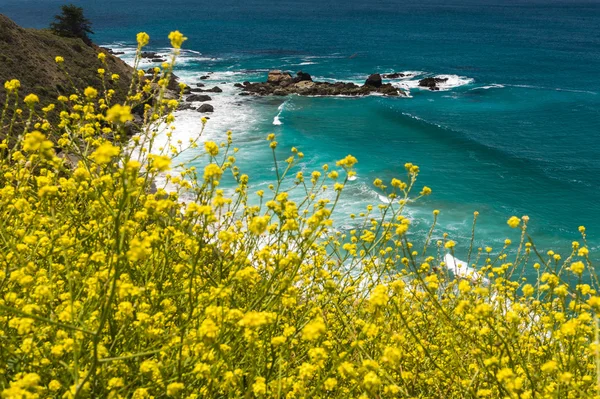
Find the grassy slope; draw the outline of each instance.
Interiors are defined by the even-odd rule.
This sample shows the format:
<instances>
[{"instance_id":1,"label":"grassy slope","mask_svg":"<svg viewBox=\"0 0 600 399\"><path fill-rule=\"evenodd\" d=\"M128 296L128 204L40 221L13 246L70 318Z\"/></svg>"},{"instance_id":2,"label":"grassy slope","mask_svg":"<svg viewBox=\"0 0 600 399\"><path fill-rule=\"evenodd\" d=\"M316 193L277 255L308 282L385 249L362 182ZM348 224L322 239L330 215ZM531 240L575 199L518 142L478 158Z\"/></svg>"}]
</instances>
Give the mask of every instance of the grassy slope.
<instances>
[{"instance_id":1,"label":"grassy slope","mask_svg":"<svg viewBox=\"0 0 600 399\"><path fill-rule=\"evenodd\" d=\"M35 93L40 97L41 103L45 105L56 101L56 97L61 94L72 94L73 90L68 79L55 62L55 56L62 56L65 60L64 67L68 72L74 85L80 90L88 86L101 87L101 81L97 73L98 68L105 67L109 78L111 73L118 73L123 78L114 85L110 84L122 96L127 90L133 69L116 57L107 54L106 61L107 65L103 66L97 58L97 54L105 51L94 45L89 47L79 39L65 38L57 36L49 31L41 30L25 29L20 27L4 15L0 14L0 85L11 79L19 79L21 83L21 94ZM0 105L6 96L3 86L0 90Z\"/></svg>"}]
</instances>

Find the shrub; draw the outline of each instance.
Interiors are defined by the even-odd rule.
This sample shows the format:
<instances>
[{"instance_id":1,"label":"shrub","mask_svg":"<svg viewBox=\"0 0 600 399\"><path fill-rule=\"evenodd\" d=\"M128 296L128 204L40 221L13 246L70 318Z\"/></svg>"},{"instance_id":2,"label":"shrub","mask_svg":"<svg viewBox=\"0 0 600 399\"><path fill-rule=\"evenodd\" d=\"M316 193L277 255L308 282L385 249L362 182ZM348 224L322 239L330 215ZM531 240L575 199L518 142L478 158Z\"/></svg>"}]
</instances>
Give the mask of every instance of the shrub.
<instances>
[{"instance_id":1,"label":"shrub","mask_svg":"<svg viewBox=\"0 0 600 399\"><path fill-rule=\"evenodd\" d=\"M388 187L379 179L373 183L391 200L356 216L353 231L337 231L330 217L357 160L352 155L308 175L295 171L304 155L294 147L285 161L275 161L276 177L267 191L252 192L248 177L237 168L231 131L220 143L202 142L201 133L187 144L176 141L170 127L179 101L166 98L166 90L183 36L175 32L170 36L176 49L170 63L148 80L139 72L124 103L114 104L108 79L102 89L91 88L40 109L35 95L19 101L18 81L7 82L11 120L3 112L0 123L8 137L0 146L0 390L3 398L73 397L188 398L342 398L587 397L598 395L598 313L597 279L590 262L583 227L581 243L573 243L573 253L565 260L554 254L541 255L527 236L528 217L509 219L508 224L521 232L516 250L508 240L502 249L474 249L468 267L452 263L455 243L445 235L439 241L432 239L439 211L434 211L431 233L423 238L410 235L410 221L401 215L407 203L431 192L427 187L414 196L419 167L406 163L406 175L392 180ZM195 149L194 165L177 159L188 148ZM143 122L135 122L131 109L144 103ZM275 157L278 145L273 134L266 139ZM58 113L61 121L53 126L46 120L51 113ZM527 282L521 274L532 269L538 278ZM26 127L25 131L13 131L18 117ZM156 190L151 188L161 175L167 181ZM148 36L139 34L138 56ZM223 188L226 177L236 182L233 189ZM128 138L133 123L138 132Z\"/></svg>"},{"instance_id":2,"label":"shrub","mask_svg":"<svg viewBox=\"0 0 600 399\"><path fill-rule=\"evenodd\" d=\"M91 28L91 21L86 18L83 13L83 9L72 4L70 4L61 6L61 14L54 16L55 21L50 24L50 29L56 34L64 37L79 38L89 45L92 43L88 35L94 33Z\"/></svg>"}]
</instances>

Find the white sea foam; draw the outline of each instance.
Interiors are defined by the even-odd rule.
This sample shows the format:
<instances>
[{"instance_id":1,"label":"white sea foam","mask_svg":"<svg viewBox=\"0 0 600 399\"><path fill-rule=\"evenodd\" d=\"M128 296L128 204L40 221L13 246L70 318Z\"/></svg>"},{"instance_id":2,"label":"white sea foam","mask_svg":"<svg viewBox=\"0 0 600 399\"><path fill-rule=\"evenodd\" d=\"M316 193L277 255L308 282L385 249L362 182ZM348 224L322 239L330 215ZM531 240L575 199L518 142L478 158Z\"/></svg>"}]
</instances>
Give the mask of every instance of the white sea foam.
<instances>
[{"instance_id":1,"label":"white sea foam","mask_svg":"<svg viewBox=\"0 0 600 399\"><path fill-rule=\"evenodd\" d=\"M482 89L485 90L499 88L504 88L505 86L501 84L492 84L490 85L478 87L471 89L472 90Z\"/></svg>"},{"instance_id":2,"label":"white sea foam","mask_svg":"<svg viewBox=\"0 0 600 399\"><path fill-rule=\"evenodd\" d=\"M462 76L454 75L438 75L434 78L447 79L444 83L438 83L437 85L440 89L440 91L449 90L458 87L470 84L474 81L474 79Z\"/></svg>"},{"instance_id":3,"label":"white sea foam","mask_svg":"<svg viewBox=\"0 0 600 399\"><path fill-rule=\"evenodd\" d=\"M354 175L353 176L349 176L348 179L348 181L354 181L358 179L358 176Z\"/></svg>"},{"instance_id":4,"label":"white sea foam","mask_svg":"<svg viewBox=\"0 0 600 399\"><path fill-rule=\"evenodd\" d=\"M284 101L278 108L278 114L274 117L273 124L274 125L278 126L283 125L283 124L280 119L281 116L283 112L288 101Z\"/></svg>"}]
</instances>

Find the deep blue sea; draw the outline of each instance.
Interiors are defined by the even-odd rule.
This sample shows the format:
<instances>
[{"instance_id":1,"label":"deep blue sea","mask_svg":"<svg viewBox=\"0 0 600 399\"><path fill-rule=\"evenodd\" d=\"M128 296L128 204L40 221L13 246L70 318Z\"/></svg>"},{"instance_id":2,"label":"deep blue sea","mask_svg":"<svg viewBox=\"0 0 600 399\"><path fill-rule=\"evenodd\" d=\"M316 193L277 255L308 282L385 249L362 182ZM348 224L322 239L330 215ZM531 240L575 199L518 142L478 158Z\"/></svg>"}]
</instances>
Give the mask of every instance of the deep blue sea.
<instances>
[{"instance_id":1,"label":"deep blue sea","mask_svg":"<svg viewBox=\"0 0 600 399\"><path fill-rule=\"evenodd\" d=\"M83 8L95 27L94 41L125 51L129 60L137 31L147 31L152 37L151 48L164 52L169 31L177 29L189 36L177 73L189 84L200 82L199 77L212 71L208 84L218 84L225 92L213 95L215 109L205 134L208 139L223 139L226 130L231 128L236 144L242 148L238 158L243 171L249 174L256 190L271 181L274 174L265 137L270 132L277 133L282 160L293 145L306 153L305 170L309 171L353 153L359 159L357 180L350 182L336 217L340 227L350 227L349 212L359 212L367 204L381 202L371 183L376 178L404 177L403 163L412 162L420 166L419 186L426 185L433 189L433 195L408 207L417 234L426 230L434 209L441 209L439 235L446 231L457 243L459 258L468 248L473 210L480 213L475 245L499 248L506 237L518 241L518 233L505 224L511 215L530 215L530 232L541 250L555 249L566 257L573 240L579 239L578 225L586 225L591 247L600 248L600 1L398 0L278 0L164 1L72 0ZM265 80L268 69L303 70L317 78L361 82L370 74L409 71L411 77L393 83L409 91L412 98L385 98L377 96L362 98L252 98L238 96L233 82ZM63 2L56 0L0 0L0 11L26 27L46 27ZM177 135L189 137L198 129L200 114L190 111L179 113ZM435 92L415 88L418 78L439 75L450 77L443 91Z\"/></svg>"}]
</instances>

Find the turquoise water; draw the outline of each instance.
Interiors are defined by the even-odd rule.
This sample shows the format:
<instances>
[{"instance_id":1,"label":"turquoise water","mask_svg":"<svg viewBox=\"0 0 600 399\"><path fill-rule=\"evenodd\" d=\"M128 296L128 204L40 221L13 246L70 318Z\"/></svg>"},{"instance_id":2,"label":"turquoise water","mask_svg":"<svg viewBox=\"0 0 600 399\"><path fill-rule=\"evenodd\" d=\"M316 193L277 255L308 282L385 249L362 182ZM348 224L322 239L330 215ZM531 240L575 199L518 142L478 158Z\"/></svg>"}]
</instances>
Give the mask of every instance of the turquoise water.
<instances>
[{"instance_id":1,"label":"turquoise water","mask_svg":"<svg viewBox=\"0 0 600 399\"><path fill-rule=\"evenodd\" d=\"M251 176L256 188L266 185L273 173L264 138L269 131L277 133L283 158L292 145L306 152L306 171L353 153L359 160L357 180L350 183L338 217L340 226L352 225L344 215L380 201L370 184L375 177L386 179L402 176L405 161L421 166L419 184L433 187L433 195L409 208L417 233L427 228L433 209L441 209L441 230L459 242L458 255L466 253L473 211L480 211L476 245L499 247L507 236L517 241L517 235L505 223L511 215L529 215L532 234L538 246L567 254L571 241L579 238L578 225L587 225L591 247L600 247L600 76L600 3L592 1L459 1L455 0L410 2L397 0L355 1L251 1L223 0L217 3L182 0L167 7L160 0L145 0L143 4L120 0L99 2L88 0L74 2L84 7L96 30L95 41L125 50L129 58L135 33L144 29L153 37L152 47L160 51L167 46L166 35L177 28L189 37L184 54L178 72L187 83L196 83L206 72L213 72L208 84L219 84L225 92L213 95L215 110L205 137L221 139L228 128L233 130L236 144L244 148L239 157L241 168ZM238 96L232 82L265 80L269 68L296 71L302 69L317 78L361 82L372 72L413 71L415 77L394 83L410 91L412 98L247 98ZM25 26L44 27L61 2L54 0L0 0L0 11ZM413 88L418 77L450 74L452 84L438 93ZM178 118L178 135L189 136L198 122L198 113L184 111ZM272 124L278 115L281 125Z\"/></svg>"}]
</instances>

